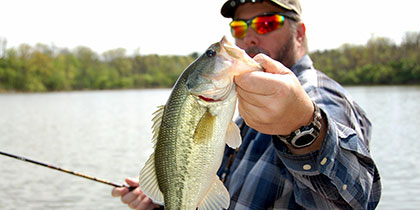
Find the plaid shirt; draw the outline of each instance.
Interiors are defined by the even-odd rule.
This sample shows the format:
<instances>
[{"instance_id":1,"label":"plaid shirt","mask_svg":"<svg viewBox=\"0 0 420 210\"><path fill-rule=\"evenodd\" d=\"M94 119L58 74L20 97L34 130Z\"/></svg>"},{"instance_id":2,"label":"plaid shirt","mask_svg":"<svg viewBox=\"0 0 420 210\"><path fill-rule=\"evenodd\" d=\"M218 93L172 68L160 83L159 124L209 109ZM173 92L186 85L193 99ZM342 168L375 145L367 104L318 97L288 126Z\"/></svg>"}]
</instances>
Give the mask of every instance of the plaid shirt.
<instances>
[{"instance_id":1,"label":"plaid shirt","mask_svg":"<svg viewBox=\"0 0 420 210\"><path fill-rule=\"evenodd\" d=\"M226 148L223 161L217 174L224 180L231 197L230 209L374 209L378 204L381 193L381 185L378 171L369 151L370 131L371 125L364 112L352 99L348 93L337 83L322 73L314 69L311 59L306 54L292 69L310 97L320 108L327 120L328 126L321 149L305 155L292 155L282 142L272 136L260 133L246 125L239 119L243 140L241 147L236 150Z\"/></svg>"}]
</instances>

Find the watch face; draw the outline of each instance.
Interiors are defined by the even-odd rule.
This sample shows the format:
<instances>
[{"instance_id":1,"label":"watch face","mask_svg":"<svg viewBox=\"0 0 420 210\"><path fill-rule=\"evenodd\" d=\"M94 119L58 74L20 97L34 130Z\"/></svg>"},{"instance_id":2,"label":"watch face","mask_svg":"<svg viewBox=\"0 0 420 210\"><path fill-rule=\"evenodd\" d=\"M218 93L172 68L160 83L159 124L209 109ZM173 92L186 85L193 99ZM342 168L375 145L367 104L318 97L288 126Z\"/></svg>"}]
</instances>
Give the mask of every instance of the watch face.
<instances>
[{"instance_id":1,"label":"watch face","mask_svg":"<svg viewBox=\"0 0 420 210\"><path fill-rule=\"evenodd\" d=\"M314 140L314 136L313 136L309 134L305 135L303 135L298 138L294 141L294 145L299 147L300 146L304 146L310 143Z\"/></svg>"},{"instance_id":2,"label":"watch face","mask_svg":"<svg viewBox=\"0 0 420 210\"><path fill-rule=\"evenodd\" d=\"M321 124L322 114L319 109L317 105L313 103L315 108L313 121L309 125L300 127L300 128L292 132L290 135L286 136L276 135L279 139L287 144L292 146L296 148L301 148L309 146L318 138L321 128Z\"/></svg>"}]
</instances>

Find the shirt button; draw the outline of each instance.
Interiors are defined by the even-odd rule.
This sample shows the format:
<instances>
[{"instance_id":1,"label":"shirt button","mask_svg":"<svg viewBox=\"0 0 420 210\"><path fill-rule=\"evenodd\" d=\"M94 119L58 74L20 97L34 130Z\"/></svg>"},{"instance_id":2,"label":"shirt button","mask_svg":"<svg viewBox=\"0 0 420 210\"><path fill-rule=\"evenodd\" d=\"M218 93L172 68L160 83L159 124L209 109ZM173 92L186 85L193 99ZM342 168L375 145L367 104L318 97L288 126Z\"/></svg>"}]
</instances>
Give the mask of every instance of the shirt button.
<instances>
[{"instance_id":1,"label":"shirt button","mask_svg":"<svg viewBox=\"0 0 420 210\"><path fill-rule=\"evenodd\" d=\"M327 161L327 158L325 156L320 163L321 165L325 165Z\"/></svg>"},{"instance_id":2,"label":"shirt button","mask_svg":"<svg viewBox=\"0 0 420 210\"><path fill-rule=\"evenodd\" d=\"M347 185L345 183L342 187L343 190L347 190Z\"/></svg>"},{"instance_id":3,"label":"shirt button","mask_svg":"<svg viewBox=\"0 0 420 210\"><path fill-rule=\"evenodd\" d=\"M310 170L311 169L311 165L307 164L306 163L303 167L304 170Z\"/></svg>"}]
</instances>

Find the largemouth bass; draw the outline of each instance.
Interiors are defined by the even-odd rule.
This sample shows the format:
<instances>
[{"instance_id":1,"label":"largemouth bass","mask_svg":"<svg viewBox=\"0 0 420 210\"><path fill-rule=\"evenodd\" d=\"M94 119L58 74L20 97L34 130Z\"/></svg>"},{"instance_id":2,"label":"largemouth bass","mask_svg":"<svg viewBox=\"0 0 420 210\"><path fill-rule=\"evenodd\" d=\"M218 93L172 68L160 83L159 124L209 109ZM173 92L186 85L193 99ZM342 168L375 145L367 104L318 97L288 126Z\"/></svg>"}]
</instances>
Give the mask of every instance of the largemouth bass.
<instances>
[{"instance_id":1,"label":"largemouth bass","mask_svg":"<svg viewBox=\"0 0 420 210\"><path fill-rule=\"evenodd\" d=\"M217 209L228 208L230 200L229 193L216 174L222 160L224 148L226 144L234 148L241 144L239 129L232 120L236 105L236 92L234 86L233 77L243 72L254 71L262 68L242 50L230 43L224 38L220 41L210 46L205 53L188 66L180 76L174 86L167 103L154 113L153 121L154 143L154 152L145 164L140 173L139 184L144 193L156 203L164 205L165 209L174 210Z\"/></svg>"}]
</instances>

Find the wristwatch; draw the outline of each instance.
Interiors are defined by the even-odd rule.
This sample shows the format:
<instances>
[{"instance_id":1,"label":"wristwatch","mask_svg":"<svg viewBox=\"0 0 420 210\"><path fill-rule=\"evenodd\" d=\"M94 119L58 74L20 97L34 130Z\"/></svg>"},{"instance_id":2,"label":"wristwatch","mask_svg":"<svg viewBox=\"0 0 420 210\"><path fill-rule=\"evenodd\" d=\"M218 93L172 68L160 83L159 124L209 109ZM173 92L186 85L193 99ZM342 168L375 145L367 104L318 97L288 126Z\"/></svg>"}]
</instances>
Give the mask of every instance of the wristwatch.
<instances>
[{"instance_id":1,"label":"wristwatch","mask_svg":"<svg viewBox=\"0 0 420 210\"><path fill-rule=\"evenodd\" d=\"M313 101L314 111L313 119L312 121L309 125L300 127L300 128L294 131L289 135L287 136L277 135L277 137L285 143L290 145L295 148L303 148L309 146L318 138L321 128L321 122L322 116L319 108Z\"/></svg>"}]
</instances>

